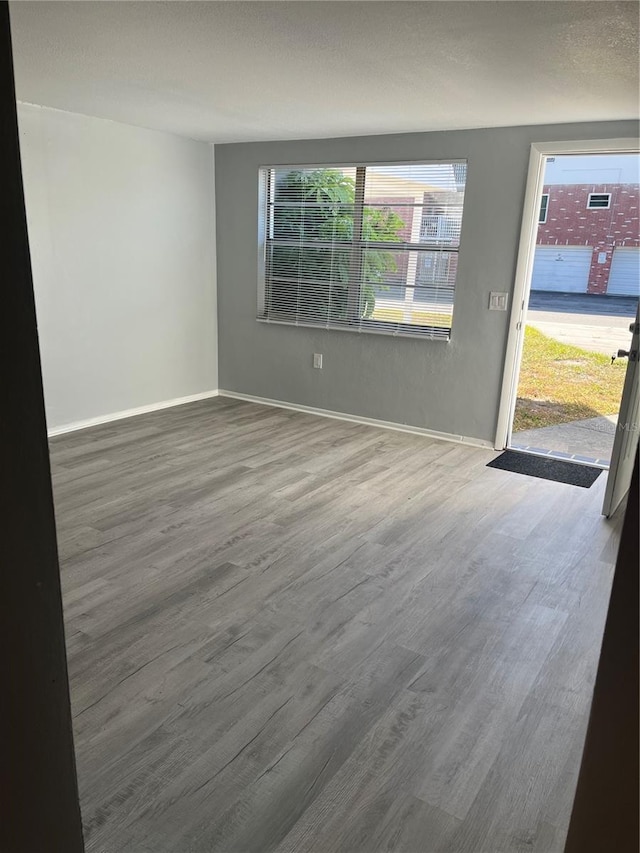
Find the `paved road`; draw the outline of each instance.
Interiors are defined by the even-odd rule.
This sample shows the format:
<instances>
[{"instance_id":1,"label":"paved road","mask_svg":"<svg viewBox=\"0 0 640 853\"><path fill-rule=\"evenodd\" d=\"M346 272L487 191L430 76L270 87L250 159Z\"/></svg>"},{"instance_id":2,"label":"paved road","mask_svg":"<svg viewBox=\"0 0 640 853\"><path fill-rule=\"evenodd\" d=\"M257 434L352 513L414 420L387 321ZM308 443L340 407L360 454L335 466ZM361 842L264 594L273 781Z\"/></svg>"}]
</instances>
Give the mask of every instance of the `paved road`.
<instances>
[{"instance_id":1,"label":"paved road","mask_svg":"<svg viewBox=\"0 0 640 853\"><path fill-rule=\"evenodd\" d=\"M631 297L612 297L577 294L560 294L546 293L538 291L531 294L527 316L527 323L547 335L564 343L576 345L586 350L611 355L619 349L627 349L631 339L629 324L634 320L638 300Z\"/></svg>"},{"instance_id":2,"label":"paved road","mask_svg":"<svg viewBox=\"0 0 640 853\"><path fill-rule=\"evenodd\" d=\"M614 317L634 317L638 300L634 297L615 297L586 294L564 294L539 291L531 291L529 305L529 310L555 314L584 315Z\"/></svg>"}]
</instances>

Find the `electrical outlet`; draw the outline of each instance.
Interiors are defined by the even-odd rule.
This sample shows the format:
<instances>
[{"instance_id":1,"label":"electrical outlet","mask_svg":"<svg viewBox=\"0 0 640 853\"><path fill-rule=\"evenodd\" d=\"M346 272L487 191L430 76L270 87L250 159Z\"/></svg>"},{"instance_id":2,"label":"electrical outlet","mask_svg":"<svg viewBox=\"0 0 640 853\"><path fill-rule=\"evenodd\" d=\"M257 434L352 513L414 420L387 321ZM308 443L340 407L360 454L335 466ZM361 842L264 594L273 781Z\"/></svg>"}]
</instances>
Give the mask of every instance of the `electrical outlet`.
<instances>
[{"instance_id":1,"label":"electrical outlet","mask_svg":"<svg viewBox=\"0 0 640 853\"><path fill-rule=\"evenodd\" d=\"M323 365L323 355L319 353L313 353L313 367L316 369L322 369Z\"/></svg>"},{"instance_id":2,"label":"electrical outlet","mask_svg":"<svg viewBox=\"0 0 640 853\"><path fill-rule=\"evenodd\" d=\"M490 295L489 306L489 310L507 311L508 293L502 292L491 292Z\"/></svg>"}]
</instances>

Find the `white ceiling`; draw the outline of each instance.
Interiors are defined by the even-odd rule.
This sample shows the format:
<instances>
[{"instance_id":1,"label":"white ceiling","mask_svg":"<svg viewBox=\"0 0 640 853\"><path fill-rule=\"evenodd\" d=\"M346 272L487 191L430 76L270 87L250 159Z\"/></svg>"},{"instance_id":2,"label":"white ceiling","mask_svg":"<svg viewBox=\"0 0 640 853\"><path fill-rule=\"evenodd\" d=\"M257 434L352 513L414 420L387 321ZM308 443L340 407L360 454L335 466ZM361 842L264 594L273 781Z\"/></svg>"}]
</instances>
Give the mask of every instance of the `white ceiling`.
<instances>
[{"instance_id":1,"label":"white ceiling","mask_svg":"<svg viewBox=\"0 0 640 853\"><path fill-rule=\"evenodd\" d=\"M498 2L244 2L25 2L10 3L17 95L20 100L217 142L377 134L394 132L634 118L638 115L638 2L615 2L502 0Z\"/></svg>"}]
</instances>

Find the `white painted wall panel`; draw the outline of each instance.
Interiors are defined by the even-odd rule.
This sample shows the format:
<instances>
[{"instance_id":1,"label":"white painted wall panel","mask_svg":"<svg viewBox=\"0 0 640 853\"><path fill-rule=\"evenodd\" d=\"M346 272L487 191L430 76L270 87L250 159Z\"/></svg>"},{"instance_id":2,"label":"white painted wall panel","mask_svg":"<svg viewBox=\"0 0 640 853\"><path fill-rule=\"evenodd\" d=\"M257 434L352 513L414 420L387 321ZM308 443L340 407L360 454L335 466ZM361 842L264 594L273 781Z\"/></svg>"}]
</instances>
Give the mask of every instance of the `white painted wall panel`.
<instances>
[{"instance_id":1,"label":"white painted wall panel","mask_svg":"<svg viewBox=\"0 0 640 853\"><path fill-rule=\"evenodd\" d=\"M52 428L217 388L217 343L213 153L211 145L117 123L60 111L19 104L21 152L48 425Z\"/></svg>"}]
</instances>

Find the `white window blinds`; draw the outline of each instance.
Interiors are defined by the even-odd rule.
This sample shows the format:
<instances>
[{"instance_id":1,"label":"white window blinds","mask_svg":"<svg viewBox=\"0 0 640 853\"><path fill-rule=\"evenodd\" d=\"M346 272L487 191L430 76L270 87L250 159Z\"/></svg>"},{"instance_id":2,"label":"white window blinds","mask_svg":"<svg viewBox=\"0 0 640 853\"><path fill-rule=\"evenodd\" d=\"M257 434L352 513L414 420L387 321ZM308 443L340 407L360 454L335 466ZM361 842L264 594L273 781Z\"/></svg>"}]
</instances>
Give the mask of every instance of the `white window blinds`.
<instances>
[{"instance_id":1,"label":"white window blinds","mask_svg":"<svg viewBox=\"0 0 640 853\"><path fill-rule=\"evenodd\" d=\"M450 338L466 176L466 162L446 163L344 167L274 167L261 170L262 192L261 231L263 235L258 320L445 339Z\"/></svg>"}]
</instances>

